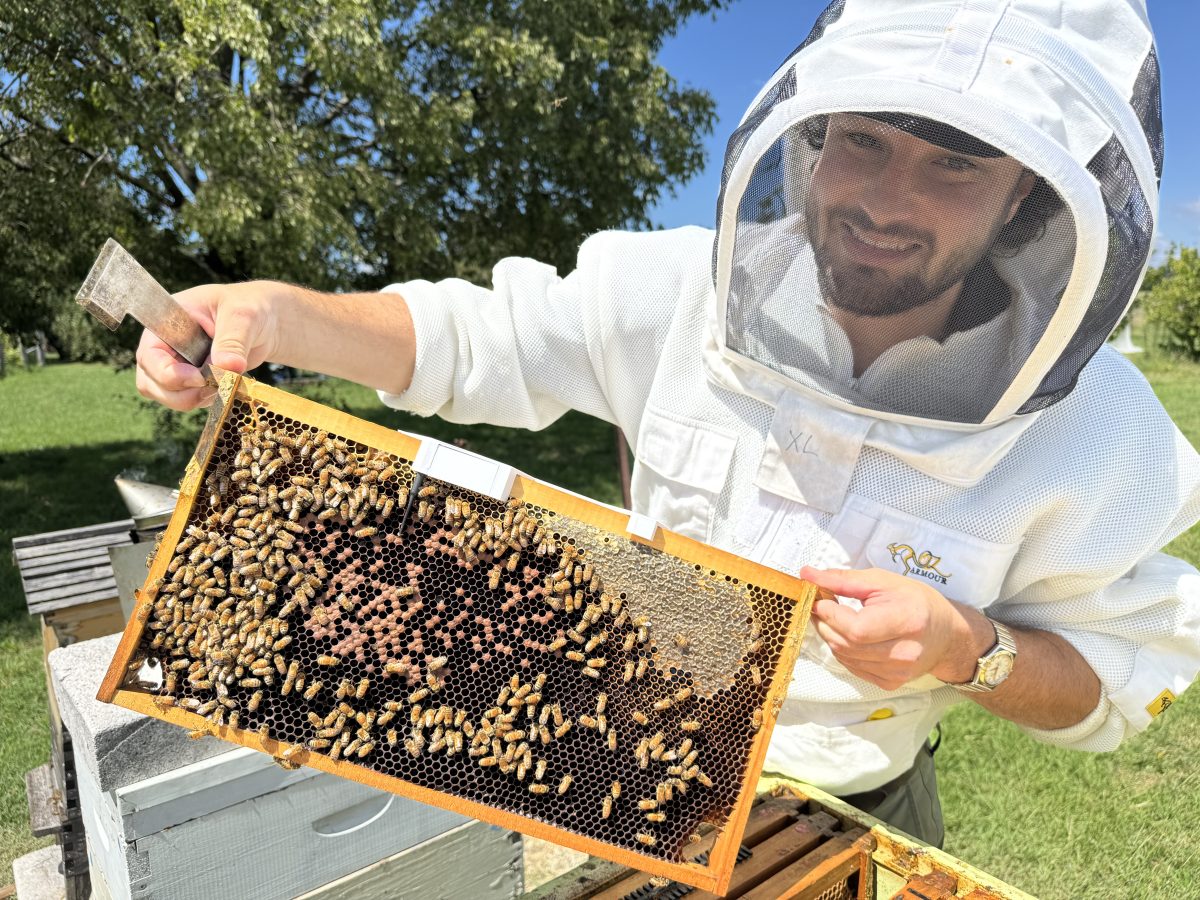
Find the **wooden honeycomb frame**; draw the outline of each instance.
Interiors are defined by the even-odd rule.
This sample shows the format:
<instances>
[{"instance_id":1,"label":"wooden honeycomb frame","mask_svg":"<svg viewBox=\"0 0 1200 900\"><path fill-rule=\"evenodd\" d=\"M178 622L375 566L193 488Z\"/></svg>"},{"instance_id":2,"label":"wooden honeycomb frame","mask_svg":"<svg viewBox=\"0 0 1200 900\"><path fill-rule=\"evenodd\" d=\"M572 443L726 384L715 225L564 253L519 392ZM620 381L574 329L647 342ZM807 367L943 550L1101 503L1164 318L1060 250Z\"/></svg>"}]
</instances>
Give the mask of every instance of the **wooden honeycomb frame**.
<instances>
[{"instance_id":1,"label":"wooden honeycomb frame","mask_svg":"<svg viewBox=\"0 0 1200 900\"><path fill-rule=\"evenodd\" d=\"M206 475L224 428L233 410L251 407L406 461L415 459L420 442L408 436L229 373L220 382L218 395L194 457L189 463L180 487L180 498L135 608L97 698L192 729L201 729L229 741L395 793L720 894L728 886L776 714L784 699L815 591L811 584L661 528L647 541L628 534L628 513L604 506L518 474L509 495L529 506L657 551L651 558L675 559L694 566L701 588L704 572L735 586L745 584L745 594L766 592L789 611L777 637L769 643L766 678L754 664L754 683L761 686L750 736L736 739L750 744L742 759L732 759L734 798L717 815L719 832L704 863L685 857L683 844L650 852L567 829L537 816L505 808L387 774L365 764L338 759L252 728L215 725L194 711L155 703L155 693L136 683L131 675L147 652L148 624L155 609L156 594L191 517L207 511ZM727 612L707 618L722 629L731 627ZM671 668L669 677L692 678L693 672ZM615 683L615 668L604 673L604 684ZM656 646L665 652L666 636L655 636ZM692 611L700 604L688 598Z\"/></svg>"}]
</instances>

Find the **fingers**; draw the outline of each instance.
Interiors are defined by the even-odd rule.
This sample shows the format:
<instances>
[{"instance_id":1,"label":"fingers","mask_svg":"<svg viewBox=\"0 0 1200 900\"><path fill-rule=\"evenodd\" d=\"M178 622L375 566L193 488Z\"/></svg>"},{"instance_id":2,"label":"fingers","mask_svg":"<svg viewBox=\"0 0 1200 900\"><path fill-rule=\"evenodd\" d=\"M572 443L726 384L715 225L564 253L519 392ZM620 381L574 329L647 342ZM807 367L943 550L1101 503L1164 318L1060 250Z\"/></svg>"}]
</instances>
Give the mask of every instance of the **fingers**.
<instances>
[{"instance_id":1,"label":"fingers","mask_svg":"<svg viewBox=\"0 0 1200 900\"><path fill-rule=\"evenodd\" d=\"M898 574L879 569L821 569L805 566L799 572L800 577L826 590L838 595L860 599L866 599L876 592L895 586L898 578L902 584L905 580Z\"/></svg>"},{"instance_id":2,"label":"fingers","mask_svg":"<svg viewBox=\"0 0 1200 900\"><path fill-rule=\"evenodd\" d=\"M244 373L249 367L249 359L252 349L259 344L262 328L259 311L244 304L225 303L217 308L211 358L214 366L237 373Z\"/></svg>"},{"instance_id":3,"label":"fingers","mask_svg":"<svg viewBox=\"0 0 1200 900\"><path fill-rule=\"evenodd\" d=\"M136 385L139 393L148 398L176 410L191 410L211 398L212 388L205 385L205 378L197 368L179 359L169 346L146 330L142 336L137 353Z\"/></svg>"},{"instance_id":4,"label":"fingers","mask_svg":"<svg viewBox=\"0 0 1200 900\"><path fill-rule=\"evenodd\" d=\"M208 404L215 394L215 389L205 383L205 378L198 368L180 359L166 343L149 331L143 331L136 356L137 362L136 386L141 395L173 409L184 411ZM208 334L212 333L213 323L211 309L216 300L217 288L211 285L185 291L174 297Z\"/></svg>"},{"instance_id":5,"label":"fingers","mask_svg":"<svg viewBox=\"0 0 1200 900\"><path fill-rule=\"evenodd\" d=\"M166 387L163 381L154 380L139 364L136 375L136 387L141 395L177 411L187 411L209 404L216 395L216 389L206 384L202 375L199 385L194 385L188 371L184 371L170 379L170 383L189 385L175 389ZM200 375L196 369L185 363L176 363L177 368L189 370L191 375ZM143 356L139 352L139 360Z\"/></svg>"}]
</instances>

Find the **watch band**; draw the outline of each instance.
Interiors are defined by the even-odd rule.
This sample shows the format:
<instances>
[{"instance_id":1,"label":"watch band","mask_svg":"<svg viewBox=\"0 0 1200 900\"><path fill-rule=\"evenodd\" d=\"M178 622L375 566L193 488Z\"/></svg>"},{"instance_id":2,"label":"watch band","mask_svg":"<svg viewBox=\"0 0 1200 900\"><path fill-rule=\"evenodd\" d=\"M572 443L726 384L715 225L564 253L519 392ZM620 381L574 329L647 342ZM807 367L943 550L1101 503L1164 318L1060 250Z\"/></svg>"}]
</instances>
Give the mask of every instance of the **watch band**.
<instances>
[{"instance_id":1,"label":"watch band","mask_svg":"<svg viewBox=\"0 0 1200 900\"><path fill-rule=\"evenodd\" d=\"M992 624L996 637L996 642L984 655L978 658L974 675L971 681L964 683L951 685L960 691L976 693L992 691L1008 677L1011 672L1017 653L1016 643L1010 630L1003 624L988 617L988 621Z\"/></svg>"}]
</instances>

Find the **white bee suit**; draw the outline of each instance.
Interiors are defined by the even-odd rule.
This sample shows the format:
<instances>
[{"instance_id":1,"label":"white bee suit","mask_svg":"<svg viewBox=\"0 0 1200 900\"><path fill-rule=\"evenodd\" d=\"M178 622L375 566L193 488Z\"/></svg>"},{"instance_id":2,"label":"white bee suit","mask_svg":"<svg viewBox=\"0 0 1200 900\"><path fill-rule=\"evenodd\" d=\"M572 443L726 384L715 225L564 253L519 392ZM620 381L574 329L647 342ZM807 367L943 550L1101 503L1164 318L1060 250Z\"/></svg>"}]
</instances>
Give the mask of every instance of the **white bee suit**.
<instances>
[{"instance_id":1,"label":"white bee suit","mask_svg":"<svg viewBox=\"0 0 1200 900\"><path fill-rule=\"evenodd\" d=\"M564 278L532 259L505 259L495 267L491 290L455 280L392 285L408 301L416 332L415 379L403 395L380 394L388 405L454 420L541 429L572 408L618 424L635 448L634 508L671 529L791 573L802 567L878 567L930 582L944 595L1009 623L1059 633L1085 657L1103 683L1099 704L1080 724L1056 731L1025 730L1041 741L1077 749L1108 750L1148 724L1200 671L1200 576L1191 566L1156 551L1200 519L1200 461L1134 367L1101 343L1129 302L1149 252L1157 194L1155 141L1131 140L1132 112L1114 129L1075 80L1051 84L1026 56L1050 40L1110 74L1126 110L1152 48L1142 9L1109 3L1103 30L1073 4L883 4L883 12L848 2L831 6L806 44L782 67L730 143L717 232L694 228L643 234L601 233L582 244L576 269ZM965 319L945 335L899 341L856 376L849 346L826 301L801 215L807 159L826 150L803 149L788 163L796 124L837 109L876 111L857 83L873 67L886 70L872 91L906 83L958 129L965 125L1015 159L1011 135L1037 130L1036 169L1061 203L1036 237L967 282L995 293L990 316ZM766 766L842 795L874 789L907 770L934 723L964 695L928 676L889 693L847 672L810 628L770 745ZM975 77L995 66L1025 71L1028 108L1005 103ZM783 189L765 187L763 160L782 147ZM922 120L891 118L923 141L945 139ZM891 27L909 53L882 54L878 43ZM1123 176L1114 180L1092 164L1101 147ZM820 90L796 92L811 65L821 71ZM778 199L778 213L744 215L768 195ZM838 81L840 56L853 73ZM917 236L912 255L934 242ZM829 55L819 48L840 33Z\"/></svg>"}]
</instances>

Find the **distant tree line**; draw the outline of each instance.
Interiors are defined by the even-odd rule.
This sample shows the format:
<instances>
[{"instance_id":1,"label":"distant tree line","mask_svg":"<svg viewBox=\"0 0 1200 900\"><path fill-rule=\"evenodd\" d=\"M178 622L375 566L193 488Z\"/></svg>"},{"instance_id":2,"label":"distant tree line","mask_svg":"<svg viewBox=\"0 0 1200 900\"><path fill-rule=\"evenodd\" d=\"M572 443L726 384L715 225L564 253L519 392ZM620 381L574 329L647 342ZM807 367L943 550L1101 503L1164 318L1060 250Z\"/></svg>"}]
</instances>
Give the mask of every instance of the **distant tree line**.
<instances>
[{"instance_id":1,"label":"distant tree line","mask_svg":"<svg viewBox=\"0 0 1200 900\"><path fill-rule=\"evenodd\" d=\"M1163 348L1196 361L1200 361L1200 252L1194 247L1174 246L1164 262L1148 270L1139 294L1139 300L1145 310L1147 321L1158 325L1156 339Z\"/></svg>"}]
</instances>

